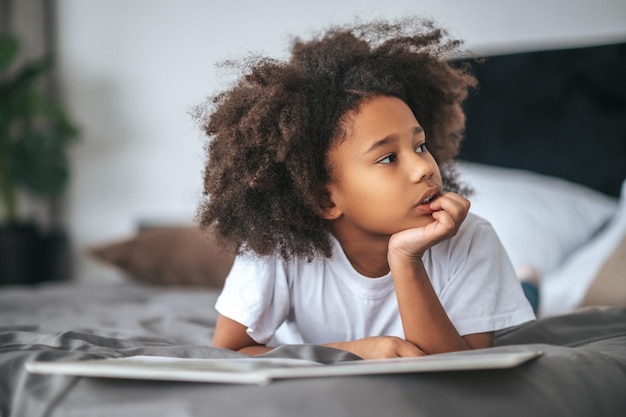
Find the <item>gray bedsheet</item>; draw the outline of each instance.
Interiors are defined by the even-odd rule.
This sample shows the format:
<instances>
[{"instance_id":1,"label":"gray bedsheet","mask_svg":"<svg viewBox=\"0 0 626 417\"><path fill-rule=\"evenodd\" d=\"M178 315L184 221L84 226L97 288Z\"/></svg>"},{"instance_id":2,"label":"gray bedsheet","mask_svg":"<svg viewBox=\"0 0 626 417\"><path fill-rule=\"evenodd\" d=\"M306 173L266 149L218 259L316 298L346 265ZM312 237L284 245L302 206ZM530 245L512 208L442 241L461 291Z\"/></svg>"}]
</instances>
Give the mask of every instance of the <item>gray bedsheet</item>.
<instances>
[{"instance_id":1,"label":"gray bedsheet","mask_svg":"<svg viewBox=\"0 0 626 417\"><path fill-rule=\"evenodd\" d=\"M290 416L500 416L626 416L626 309L594 310L542 320L498 335L495 349L540 348L545 352L542 357L514 369L420 374L361 376L276 381L267 386L252 386L66 377L28 374L23 367L24 362L35 358L51 360L73 358L117 357L141 354L196 358L237 357L237 353L209 347L216 316L213 306L217 293L209 290L146 287L132 284L65 286L0 289L0 417L17 416L237 416L275 417ZM327 362L359 359L339 350L310 345L277 348L267 355L304 358Z\"/></svg>"}]
</instances>

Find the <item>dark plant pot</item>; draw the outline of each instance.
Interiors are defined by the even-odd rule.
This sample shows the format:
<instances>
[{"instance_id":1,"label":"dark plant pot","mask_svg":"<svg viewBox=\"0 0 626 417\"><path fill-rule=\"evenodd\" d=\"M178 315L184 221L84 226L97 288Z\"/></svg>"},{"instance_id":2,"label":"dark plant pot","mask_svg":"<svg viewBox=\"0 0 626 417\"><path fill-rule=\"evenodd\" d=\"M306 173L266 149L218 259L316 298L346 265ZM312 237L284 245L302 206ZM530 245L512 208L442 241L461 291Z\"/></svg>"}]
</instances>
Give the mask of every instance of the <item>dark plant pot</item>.
<instances>
[{"instance_id":1,"label":"dark plant pot","mask_svg":"<svg viewBox=\"0 0 626 417\"><path fill-rule=\"evenodd\" d=\"M25 223L23 224L0 225L0 285L25 285L48 281L58 281L70 278L71 273L70 268L71 261L69 241L65 233L57 232L44 234L34 224Z\"/></svg>"},{"instance_id":2,"label":"dark plant pot","mask_svg":"<svg viewBox=\"0 0 626 417\"><path fill-rule=\"evenodd\" d=\"M41 279L48 281L63 281L71 279L72 275L72 268L71 247L70 240L66 232L58 230L46 233L42 236L41 249L42 264L45 268L41 273Z\"/></svg>"}]
</instances>

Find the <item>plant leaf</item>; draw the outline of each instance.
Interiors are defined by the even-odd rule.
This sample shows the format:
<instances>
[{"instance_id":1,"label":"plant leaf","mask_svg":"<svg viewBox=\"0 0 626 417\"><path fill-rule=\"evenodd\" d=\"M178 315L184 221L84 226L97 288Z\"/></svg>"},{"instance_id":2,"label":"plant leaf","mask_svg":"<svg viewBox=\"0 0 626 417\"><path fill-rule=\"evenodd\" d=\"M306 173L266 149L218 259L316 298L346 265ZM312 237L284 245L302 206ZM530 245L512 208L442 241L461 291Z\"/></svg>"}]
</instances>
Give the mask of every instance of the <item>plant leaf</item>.
<instances>
[{"instance_id":1,"label":"plant leaf","mask_svg":"<svg viewBox=\"0 0 626 417\"><path fill-rule=\"evenodd\" d=\"M6 71L11 65L17 55L19 48L19 43L18 39L14 36L9 34L0 34L0 73Z\"/></svg>"},{"instance_id":2,"label":"plant leaf","mask_svg":"<svg viewBox=\"0 0 626 417\"><path fill-rule=\"evenodd\" d=\"M12 167L15 180L31 193L40 197L48 197L56 194L64 188L69 178L69 164L65 152L64 138L56 132L42 131L28 131L20 140L13 143L13 153L15 163Z\"/></svg>"}]
</instances>

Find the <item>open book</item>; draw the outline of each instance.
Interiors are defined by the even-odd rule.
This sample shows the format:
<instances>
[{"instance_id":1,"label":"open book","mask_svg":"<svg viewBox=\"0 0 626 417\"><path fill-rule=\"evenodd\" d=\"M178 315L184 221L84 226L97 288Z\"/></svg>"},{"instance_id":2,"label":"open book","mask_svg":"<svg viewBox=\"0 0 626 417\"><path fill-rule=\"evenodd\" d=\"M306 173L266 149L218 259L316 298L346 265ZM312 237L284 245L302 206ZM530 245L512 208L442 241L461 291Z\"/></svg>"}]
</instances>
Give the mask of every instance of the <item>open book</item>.
<instances>
[{"instance_id":1,"label":"open book","mask_svg":"<svg viewBox=\"0 0 626 417\"><path fill-rule=\"evenodd\" d=\"M251 384L266 384L275 379L337 376L404 373L508 368L517 366L542 354L542 351L528 351L512 352L508 351L488 352L475 351L432 355L421 357L341 362L333 364L325 364L301 359L277 358L200 359L153 356L134 356L130 357L89 360L47 361L32 361L25 364L26 370L32 373L55 374L77 376L156 380Z\"/></svg>"}]
</instances>

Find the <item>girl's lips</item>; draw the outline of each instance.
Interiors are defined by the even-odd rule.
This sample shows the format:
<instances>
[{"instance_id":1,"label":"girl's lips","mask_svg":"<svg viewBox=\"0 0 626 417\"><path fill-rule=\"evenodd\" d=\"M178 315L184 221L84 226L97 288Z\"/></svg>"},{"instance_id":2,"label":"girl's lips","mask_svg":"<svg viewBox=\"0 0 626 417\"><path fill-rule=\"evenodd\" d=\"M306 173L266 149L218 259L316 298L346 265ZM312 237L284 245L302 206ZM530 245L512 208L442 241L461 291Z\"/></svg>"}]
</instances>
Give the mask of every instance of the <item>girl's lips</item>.
<instances>
[{"instance_id":1,"label":"girl's lips","mask_svg":"<svg viewBox=\"0 0 626 417\"><path fill-rule=\"evenodd\" d=\"M433 201L441 195L440 190L434 187L426 191L422 196L418 202L417 205L427 205L431 203Z\"/></svg>"},{"instance_id":2,"label":"girl's lips","mask_svg":"<svg viewBox=\"0 0 626 417\"><path fill-rule=\"evenodd\" d=\"M421 204L417 205L417 209L424 214L431 214L435 212L437 210L433 210L430 206L430 203L426 204Z\"/></svg>"},{"instance_id":3,"label":"girl's lips","mask_svg":"<svg viewBox=\"0 0 626 417\"><path fill-rule=\"evenodd\" d=\"M430 208L430 204L437 199L441 195L438 189L434 188L427 191L422 197L420 201L416 206L419 211L425 214L431 214L436 211Z\"/></svg>"},{"instance_id":4,"label":"girl's lips","mask_svg":"<svg viewBox=\"0 0 626 417\"><path fill-rule=\"evenodd\" d=\"M432 195L423 200L421 204L429 204L437 198L437 195Z\"/></svg>"}]
</instances>

